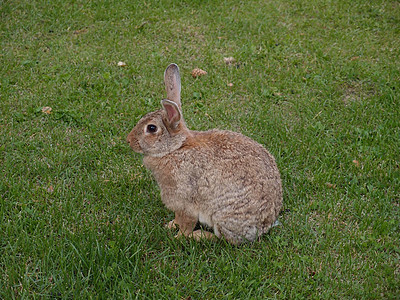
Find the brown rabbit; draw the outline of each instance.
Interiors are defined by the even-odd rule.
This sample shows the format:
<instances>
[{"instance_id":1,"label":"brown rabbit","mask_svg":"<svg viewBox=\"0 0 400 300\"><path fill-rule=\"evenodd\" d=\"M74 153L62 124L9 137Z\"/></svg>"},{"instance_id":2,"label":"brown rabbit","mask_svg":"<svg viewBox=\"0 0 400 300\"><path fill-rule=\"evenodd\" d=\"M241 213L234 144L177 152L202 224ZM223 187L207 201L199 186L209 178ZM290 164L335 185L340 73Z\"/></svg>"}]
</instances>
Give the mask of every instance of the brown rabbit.
<instances>
[{"instance_id":1,"label":"brown rabbit","mask_svg":"<svg viewBox=\"0 0 400 300\"><path fill-rule=\"evenodd\" d=\"M166 207L175 212L175 219L169 223L169 227L179 226L179 235L191 236L197 239L215 237L211 232L198 230L193 231L198 221L213 229L215 236L224 238L234 244L254 240L269 230L277 218L282 205L282 190L280 174L273 156L262 146L253 140L241 134L229 131L213 130L202 132L189 130L184 121L181 110L180 93L181 89L179 69L175 63L167 67L164 76L167 93L167 99L162 100L163 109L146 114L128 135L127 141L132 149L136 152L144 154L143 162L146 167L151 170L161 190L161 198Z\"/></svg>"}]
</instances>

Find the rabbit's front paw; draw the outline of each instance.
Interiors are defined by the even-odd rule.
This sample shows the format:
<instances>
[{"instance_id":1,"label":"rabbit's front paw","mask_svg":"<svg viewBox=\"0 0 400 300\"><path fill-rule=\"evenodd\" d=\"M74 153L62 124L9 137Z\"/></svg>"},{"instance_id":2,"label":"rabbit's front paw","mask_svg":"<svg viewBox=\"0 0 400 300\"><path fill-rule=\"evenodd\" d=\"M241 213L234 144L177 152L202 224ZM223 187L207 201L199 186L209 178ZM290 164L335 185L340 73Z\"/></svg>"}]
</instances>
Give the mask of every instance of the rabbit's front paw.
<instances>
[{"instance_id":1,"label":"rabbit's front paw","mask_svg":"<svg viewBox=\"0 0 400 300\"><path fill-rule=\"evenodd\" d=\"M175 221L175 219L172 220L166 224L165 225L166 228L171 229L177 229L177 225Z\"/></svg>"}]
</instances>

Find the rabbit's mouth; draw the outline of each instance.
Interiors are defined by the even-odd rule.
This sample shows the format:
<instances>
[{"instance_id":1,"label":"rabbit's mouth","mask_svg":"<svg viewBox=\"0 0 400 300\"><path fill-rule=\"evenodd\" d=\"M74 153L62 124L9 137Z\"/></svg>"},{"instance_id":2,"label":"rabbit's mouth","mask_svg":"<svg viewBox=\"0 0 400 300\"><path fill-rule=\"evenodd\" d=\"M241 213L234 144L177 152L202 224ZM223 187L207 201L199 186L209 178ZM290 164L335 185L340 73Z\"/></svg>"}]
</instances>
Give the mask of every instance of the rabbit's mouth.
<instances>
[{"instance_id":1,"label":"rabbit's mouth","mask_svg":"<svg viewBox=\"0 0 400 300\"><path fill-rule=\"evenodd\" d=\"M138 140L134 138L129 134L127 138L127 142L131 149L135 152L143 154L143 151L139 144Z\"/></svg>"}]
</instances>

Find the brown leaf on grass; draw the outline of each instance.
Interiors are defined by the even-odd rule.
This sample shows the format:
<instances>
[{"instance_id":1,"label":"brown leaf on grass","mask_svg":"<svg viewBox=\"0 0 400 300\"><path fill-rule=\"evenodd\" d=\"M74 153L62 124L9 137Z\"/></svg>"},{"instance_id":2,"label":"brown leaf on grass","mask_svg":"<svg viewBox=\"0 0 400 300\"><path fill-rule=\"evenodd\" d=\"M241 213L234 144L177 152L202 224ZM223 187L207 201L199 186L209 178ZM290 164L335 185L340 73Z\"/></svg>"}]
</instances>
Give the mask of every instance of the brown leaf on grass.
<instances>
[{"instance_id":1,"label":"brown leaf on grass","mask_svg":"<svg viewBox=\"0 0 400 300\"><path fill-rule=\"evenodd\" d=\"M52 108L50 107L44 107L40 110L44 113L47 114L51 114L52 112Z\"/></svg>"},{"instance_id":2,"label":"brown leaf on grass","mask_svg":"<svg viewBox=\"0 0 400 300\"><path fill-rule=\"evenodd\" d=\"M356 167L360 167L360 165L359 161L355 160L352 161Z\"/></svg>"},{"instance_id":3,"label":"brown leaf on grass","mask_svg":"<svg viewBox=\"0 0 400 300\"><path fill-rule=\"evenodd\" d=\"M47 192L52 193L54 192L54 189L52 185L51 185L47 188Z\"/></svg>"},{"instance_id":4,"label":"brown leaf on grass","mask_svg":"<svg viewBox=\"0 0 400 300\"><path fill-rule=\"evenodd\" d=\"M334 184L327 182L326 185L329 189L330 188L335 189L336 188L336 184Z\"/></svg>"},{"instance_id":5,"label":"brown leaf on grass","mask_svg":"<svg viewBox=\"0 0 400 300\"><path fill-rule=\"evenodd\" d=\"M235 58L233 57L224 57L224 60L225 64L230 65L236 62Z\"/></svg>"},{"instance_id":6,"label":"brown leaf on grass","mask_svg":"<svg viewBox=\"0 0 400 300\"><path fill-rule=\"evenodd\" d=\"M76 36L77 35L82 34L87 32L89 30L86 28L82 28L84 29L76 30L73 32Z\"/></svg>"},{"instance_id":7,"label":"brown leaf on grass","mask_svg":"<svg viewBox=\"0 0 400 300\"><path fill-rule=\"evenodd\" d=\"M196 78L207 74L207 72L198 68L196 68L192 70L191 74L193 78Z\"/></svg>"},{"instance_id":8,"label":"brown leaf on grass","mask_svg":"<svg viewBox=\"0 0 400 300\"><path fill-rule=\"evenodd\" d=\"M128 65L125 63L125 62L119 61L118 64L119 67L124 67Z\"/></svg>"}]
</instances>

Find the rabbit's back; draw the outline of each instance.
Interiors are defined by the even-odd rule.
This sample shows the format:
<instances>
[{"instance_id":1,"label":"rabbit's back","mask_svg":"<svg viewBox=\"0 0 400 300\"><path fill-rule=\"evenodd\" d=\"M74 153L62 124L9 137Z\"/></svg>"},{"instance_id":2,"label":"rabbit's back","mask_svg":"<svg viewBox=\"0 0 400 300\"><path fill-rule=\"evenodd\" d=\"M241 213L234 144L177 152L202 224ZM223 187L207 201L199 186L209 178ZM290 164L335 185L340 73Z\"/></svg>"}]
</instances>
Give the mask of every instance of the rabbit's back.
<instances>
[{"instance_id":1,"label":"rabbit's back","mask_svg":"<svg viewBox=\"0 0 400 300\"><path fill-rule=\"evenodd\" d=\"M200 221L213 228L217 235L222 233L226 238L232 231L234 235L241 234L247 239L252 240L269 229L278 216L282 203L282 190L279 172L273 156L261 145L249 138L238 133L228 131L212 130L204 132L192 132L192 136L187 139L181 148L162 158L150 158L143 161L153 172L161 189L161 197L166 206L175 211L180 210L190 211L192 215L198 216Z\"/></svg>"}]
</instances>

